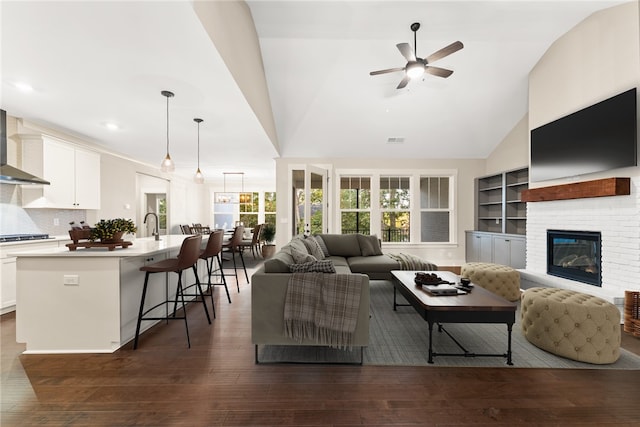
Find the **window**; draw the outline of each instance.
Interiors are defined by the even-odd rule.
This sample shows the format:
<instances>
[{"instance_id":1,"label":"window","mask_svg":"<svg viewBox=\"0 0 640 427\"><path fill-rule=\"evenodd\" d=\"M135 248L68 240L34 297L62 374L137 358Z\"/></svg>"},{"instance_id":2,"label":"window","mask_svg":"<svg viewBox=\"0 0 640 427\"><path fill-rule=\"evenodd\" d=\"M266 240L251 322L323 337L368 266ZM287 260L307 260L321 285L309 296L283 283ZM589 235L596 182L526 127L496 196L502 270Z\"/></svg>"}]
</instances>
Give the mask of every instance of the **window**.
<instances>
[{"instance_id":1,"label":"window","mask_svg":"<svg viewBox=\"0 0 640 427\"><path fill-rule=\"evenodd\" d=\"M276 192L264 192L264 223L273 225L275 228L276 224Z\"/></svg>"},{"instance_id":2,"label":"window","mask_svg":"<svg viewBox=\"0 0 640 427\"><path fill-rule=\"evenodd\" d=\"M420 177L420 218L421 242L450 242L450 237L451 211L449 201L450 177Z\"/></svg>"},{"instance_id":3,"label":"window","mask_svg":"<svg viewBox=\"0 0 640 427\"><path fill-rule=\"evenodd\" d=\"M456 239L455 227L456 217L454 206L456 170L442 170L432 171L418 170L407 172L402 170L376 172L356 170L336 171L339 182L339 201L339 210L335 218L340 224L342 234L359 233L379 236L384 243L409 243L413 244L428 243L455 243Z\"/></svg>"},{"instance_id":4,"label":"window","mask_svg":"<svg viewBox=\"0 0 640 427\"><path fill-rule=\"evenodd\" d=\"M360 233L370 235L371 203L371 177L340 177L340 193L341 231L342 234Z\"/></svg>"},{"instance_id":5,"label":"window","mask_svg":"<svg viewBox=\"0 0 640 427\"><path fill-rule=\"evenodd\" d=\"M381 216L381 237L383 242L410 242L411 219L410 210L411 204L410 181L409 177L387 176L380 176L380 191L379 204Z\"/></svg>"},{"instance_id":6,"label":"window","mask_svg":"<svg viewBox=\"0 0 640 427\"><path fill-rule=\"evenodd\" d=\"M239 202L239 221L247 228L253 228L258 224L259 206L259 192L252 192L250 193L246 192L244 193L240 193Z\"/></svg>"}]
</instances>

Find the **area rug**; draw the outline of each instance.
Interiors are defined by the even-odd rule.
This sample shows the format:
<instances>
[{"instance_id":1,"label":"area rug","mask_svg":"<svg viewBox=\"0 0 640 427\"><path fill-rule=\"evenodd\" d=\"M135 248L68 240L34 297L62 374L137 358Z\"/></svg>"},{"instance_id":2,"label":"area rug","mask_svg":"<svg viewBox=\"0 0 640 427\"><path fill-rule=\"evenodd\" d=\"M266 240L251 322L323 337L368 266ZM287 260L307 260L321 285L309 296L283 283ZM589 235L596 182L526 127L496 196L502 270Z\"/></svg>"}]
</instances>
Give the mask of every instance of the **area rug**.
<instances>
[{"instance_id":1,"label":"area rug","mask_svg":"<svg viewBox=\"0 0 640 427\"><path fill-rule=\"evenodd\" d=\"M370 345L364 349L363 360L364 365L487 367L529 368L640 369L640 357L621 348L621 357L614 364L600 365L578 362L551 354L534 346L525 339L521 332L519 309L516 313L516 323L513 328L512 339L512 352L513 366L507 365L504 357L466 357L436 356L434 364L428 364L428 325L415 311L412 307L398 307L397 311L393 311L393 288L390 282L374 281L370 284L371 306ZM259 358L261 362L326 363L357 363L360 359L360 348L345 351L320 347L288 346L259 346ZM479 324L446 324L445 328L470 352L503 354L507 351L507 330L505 325ZM457 353L461 351L450 337L434 330L433 339L434 351L441 353ZM398 293L398 304L407 302Z\"/></svg>"}]
</instances>

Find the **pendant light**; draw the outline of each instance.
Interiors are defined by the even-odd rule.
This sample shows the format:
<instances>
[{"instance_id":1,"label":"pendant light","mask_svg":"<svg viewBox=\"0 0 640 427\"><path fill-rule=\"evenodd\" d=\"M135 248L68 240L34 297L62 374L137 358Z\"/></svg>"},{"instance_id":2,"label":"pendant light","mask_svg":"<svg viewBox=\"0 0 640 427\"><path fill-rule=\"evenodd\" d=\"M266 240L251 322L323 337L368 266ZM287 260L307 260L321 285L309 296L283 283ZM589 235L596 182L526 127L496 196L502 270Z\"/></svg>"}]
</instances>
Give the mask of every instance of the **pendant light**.
<instances>
[{"instance_id":1,"label":"pendant light","mask_svg":"<svg viewBox=\"0 0 640 427\"><path fill-rule=\"evenodd\" d=\"M166 172L173 172L175 169L175 165L169 154L169 98L174 96L174 93L167 91L162 91L161 94L167 98L167 139L166 148L167 152L165 157L161 164L161 171Z\"/></svg>"},{"instance_id":2,"label":"pendant light","mask_svg":"<svg viewBox=\"0 0 640 427\"><path fill-rule=\"evenodd\" d=\"M197 170L194 177L194 181L198 184L203 184L204 182L204 177L200 169L200 144L199 133L200 123L204 120L200 118L194 118L193 120L197 123L198 131L197 157L198 163Z\"/></svg>"}]
</instances>

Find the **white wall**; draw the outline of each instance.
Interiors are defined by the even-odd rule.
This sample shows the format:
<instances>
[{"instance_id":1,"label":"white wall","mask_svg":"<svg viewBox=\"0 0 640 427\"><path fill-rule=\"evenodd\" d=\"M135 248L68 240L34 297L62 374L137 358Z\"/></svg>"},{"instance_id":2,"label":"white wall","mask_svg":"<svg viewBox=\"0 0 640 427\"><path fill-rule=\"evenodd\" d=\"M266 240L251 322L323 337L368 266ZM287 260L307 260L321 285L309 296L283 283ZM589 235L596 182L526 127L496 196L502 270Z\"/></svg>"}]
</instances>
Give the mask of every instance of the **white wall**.
<instances>
[{"instance_id":1,"label":"white wall","mask_svg":"<svg viewBox=\"0 0 640 427\"><path fill-rule=\"evenodd\" d=\"M529 137L528 114L526 114L514 127L498 146L497 146L486 160L486 169L485 174L489 175L509 170L517 169L528 166L529 162Z\"/></svg>"},{"instance_id":2,"label":"white wall","mask_svg":"<svg viewBox=\"0 0 640 427\"><path fill-rule=\"evenodd\" d=\"M527 270L545 282L601 296L611 300L625 296L623 290L640 290L640 226L638 221L640 210L640 168L634 167L541 183L532 183L530 187L539 187L574 181L583 181L604 177L627 176L632 178L631 195L599 198L528 203L527 220ZM543 56L530 74L529 87L529 130L631 88L640 86L640 14L638 1L600 11L591 16L558 39ZM553 278L546 274L546 229L557 229L602 231L602 267L603 283L601 289L573 281Z\"/></svg>"}]
</instances>

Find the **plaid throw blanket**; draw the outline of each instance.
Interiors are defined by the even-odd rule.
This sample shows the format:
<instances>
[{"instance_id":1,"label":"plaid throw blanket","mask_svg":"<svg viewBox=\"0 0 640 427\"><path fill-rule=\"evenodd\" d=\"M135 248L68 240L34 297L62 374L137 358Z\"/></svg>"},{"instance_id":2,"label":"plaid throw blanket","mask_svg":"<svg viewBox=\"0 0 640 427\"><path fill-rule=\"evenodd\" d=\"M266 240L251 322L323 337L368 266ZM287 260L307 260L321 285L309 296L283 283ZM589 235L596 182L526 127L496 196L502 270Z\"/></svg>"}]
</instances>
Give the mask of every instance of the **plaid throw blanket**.
<instances>
[{"instance_id":1,"label":"plaid throw blanket","mask_svg":"<svg viewBox=\"0 0 640 427\"><path fill-rule=\"evenodd\" d=\"M300 342L306 338L313 340L319 344L342 349L351 347L356 326L360 302L360 296L363 279L361 275L347 274L332 274L313 272L293 273L289 279L285 302L284 315L285 335Z\"/></svg>"},{"instance_id":2,"label":"plaid throw blanket","mask_svg":"<svg viewBox=\"0 0 640 427\"><path fill-rule=\"evenodd\" d=\"M401 253L397 254L387 254L392 258L398 262L401 270L418 270L433 271L437 270L437 266L434 264L423 260L416 256L411 254L406 254Z\"/></svg>"}]
</instances>

